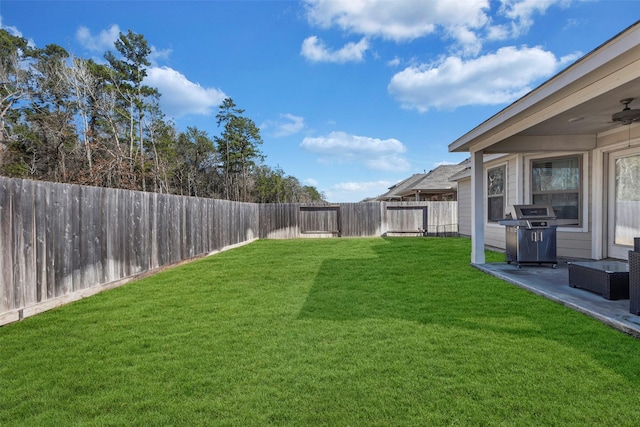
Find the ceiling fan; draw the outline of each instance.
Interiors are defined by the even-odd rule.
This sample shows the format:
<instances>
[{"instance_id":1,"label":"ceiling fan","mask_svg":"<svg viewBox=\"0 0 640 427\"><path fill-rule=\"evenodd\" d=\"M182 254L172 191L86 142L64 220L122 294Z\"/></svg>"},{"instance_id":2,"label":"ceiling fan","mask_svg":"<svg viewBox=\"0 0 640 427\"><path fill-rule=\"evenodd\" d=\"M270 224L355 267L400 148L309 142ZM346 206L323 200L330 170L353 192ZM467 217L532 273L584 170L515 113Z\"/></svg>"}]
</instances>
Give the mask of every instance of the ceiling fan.
<instances>
[{"instance_id":1,"label":"ceiling fan","mask_svg":"<svg viewBox=\"0 0 640 427\"><path fill-rule=\"evenodd\" d=\"M628 125L636 121L640 121L640 109L632 109L628 106L633 100L635 98L625 98L619 102L625 106L623 110L612 115L612 122L619 122L624 125Z\"/></svg>"}]
</instances>

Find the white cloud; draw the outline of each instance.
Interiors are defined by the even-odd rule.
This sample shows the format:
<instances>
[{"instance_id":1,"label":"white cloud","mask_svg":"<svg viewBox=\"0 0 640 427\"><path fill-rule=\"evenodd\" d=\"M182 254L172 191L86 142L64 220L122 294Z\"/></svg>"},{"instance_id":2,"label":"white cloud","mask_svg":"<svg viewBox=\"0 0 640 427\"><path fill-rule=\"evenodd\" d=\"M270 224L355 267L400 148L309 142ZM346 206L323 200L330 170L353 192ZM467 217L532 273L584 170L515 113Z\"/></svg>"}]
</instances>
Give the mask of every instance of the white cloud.
<instances>
[{"instance_id":1,"label":"white cloud","mask_svg":"<svg viewBox=\"0 0 640 427\"><path fill-rule=\"evenodd\" d=\"M147 85L157 88L161 94L160 101L163 110L169 117L176 118L189 114L209 115L218 107L227 96L220 89L212 88L205 88L196 83L191 82L182 74L168 67L152 67L147 70L147 76L144 82Z\"/></svg>"},{"instance_id":2,"label":"white cloud","mask_svg":"<svg viewBox=\"0 0 640 427\"><path fill-rule=\"evenodd\" d=\"M157 65L159 60L167 60L173 51L170 49L158 50L153 44L150 48L151 52L148 58L152 65Z\"/></svg>"},{"instance_id":3,"label":"white cloud","mask_svg":"<svg viewBox=\"0 0 640 427\"><path fill-rule=\"evenodd\" d=\"M502 4L499 13L512 21L510 32L510 37L517 37L527 32L533 24L532 16L537 13L544 14L549 7L557 4L562 7L571 3L567 0L502 0Z\"/></svg>"},{"instance_id":4,"label":"white cloud","mask_svg":"<svg viewBox=\"0 0 640 427\"><path fill-rule=\"evenodd\" d=\"M458 26L463 25L473 28L481 28L488 20L485 11L489 9L489 0L469 0L461 1L439 0L403 0L402 2L386 0L347 0L343 1L327 0L307 0L307 14L309 22L324 28L336 26L347 32L369 36L375 36L396 41L404 41L411 40L434 33L439 26Z\"/></svg>"},{"instance_id":5,"label":"white cloud","mask_svg":"<svg viewBox=\"0 0 640 427\"><path fill-rule=\"evenodd\" d=\"M523 20L528 21L534 13L544 14L549 7L555 4L568 4L568 0L501 0L501 13L510 18L516 20Z\"/></svg>"},{"instance_id":6,"label":"white cloud","mask_svg":"<svg viewBox=\"0 0 640 427\"><path fill-rule=\"evenodd\" d=\"M280 114L280 120L264 122L260 127L263 130L267 130L274 129L270 132L277 137L282 137L295 134L303 130L305 126L304 119L303 117L293 115L293 114L285 113L287 114Z\"/></svg>"},{"instance_id":7,"label":"white cloud","mask_svg":"<svg viewBox=\"0 0 640 427\"><path fill-rule=\"evenodd\" d=\"M17 27L13 26L9 26L3 25L2 17L0 14L0 28L5 30L10 34L13 36L18 37L23 37L22 33L19 31Z\"/></svg>"},{"instance_id":8,"label":"white cloud","mask_svg":"<svg viewBox=\"0 0 640 427\"><path fill-rule=\"evenodd\" d=\"M76 38L81 45L87 50L98 53L103 53L107 51L113 51L115 47L115 43L118 39L121 32L119 26L114 24L108 29L100 31L100 33L96 35L92 35L90 30L86 27L80 26L76 32ZM172 49L165 49L161 50L152 45L149 46L151 52L148 57L149 61L153 66L157 65L159 60L164 60L168 58L172 52Z\"/></svg>"},{"instance_id":9,"label":"white cloud","mask_svg":"<svg viewBox=\"0 0 640 427\"><path fill-rule=\"evenodd\" d=\"M76 38L82 46L90 51L100 53L105 52L114 48L114 43L118 38L121 31L120 30L119 26L114 24L106 30L102 30L98 35L92 35L88 27L80 26L76 32Z\"/></svg>"},{"instance_id":10,"label":"white cloud","mask_svg":"<svg viewBox=\"0 0 640 427\"><path fill-rule=\"evenodd\" d=\"M385 190L389 188L392 184L388 181L374 181L372 182L347 182L335 184L331 188L335 190L346 191L369 191L373 189L381 188Z\"/></svg>"},{"instance_id":11,"label":"white cloud","mask_svg":"<svg viewBox=\"0 0 640 427\"><path fill-rule=\"evenodd\" d=\"M391 67L396 67L400 65L401 61L397 56L391 60L387 61L387 65Z\"/></svg>"},{"instance_id":12,"label":"white cloud","mask_svg":"<svg viewBox=\"0 0 640 427\"><path fill-rule=\"evenodd\" d=\"M467 26L453 26L448 29L450 37L454 39L457 43L453 48L458 51L463 55L468 57L471 56L475 56L479 54L482 48L482 41L476 32L472 31Z\"/></svg>"},{"instance_id":13,"label":"white cloud","mask_svg":"<svg viewBox=\"0 0 640 427\"><path fill-rule=\"evenodd\" d=\"M508 39L511 35L510 31L510 27L503 25L493 25L487 29L486 35L486 39L491 40L504 40Z\"/></svg>"},{"instance_id":14,"label":"white cloud","mask_svg":"<svg viewBox=\"0 0 640 427\"><path fill-rule=\"evenodd\" d=\"M384 180L378 180L380 181L358 182L345 182L336 184L323 191L327 199L332 202L357 202L369 197L375 197L386 192L393 182Z\"/></svg>"},{"instance_id":15,"label":"white cloud","mask_svg":"<svg viewBox=\"0 0 640 427\"><path fill-rule=\"evenodd\" d=\"M351 135L344 132L336 131L326 136L304 138L301 144L302 148L308 151L319 155L319 160L324 163L361 163L370 169L400 172L410 169L410 164L403 154L407 149L398 139L388 139L384 140L363 136Z\"/></svg>"},{"instance_id":16,"label":"white cloud","mask_svg":"<svg viewBox=\"0 0 640 427\"><path fill-rule=\"evenodd\" d=\"M148 68L144 84L157 88L161 95L160 103L163 110L170 118L178 118L188 114L209 115L218 107L227 96L224 92L216 88L205 88L188 80L186 76L175 70L168 67L161 67L157 65L158 61L168 58L173 51L169 49L159 50L154 46L150 46L151 53L148 58L152 65ZM115 49L114 45L121 32L119 26L114 24L106 30L102 30L99 34L95 35L86 27L79 27L76 33L76 38L83 47L93 52L101 53Z\"/></svg>"},{"instance_id":17,"label":"white cloud","mask_svg":"<svg viewBox=\"0 0 640 427\"><path fill-rule=\"evenodd\" d=\"M431 108L450 110L467 105L491 105L509 103L529 92L534 85L542 79L550 77L562 67L579 56L578 53L557 59L554 54L539 47L504 47L494 53L468 60L453 56L445 58L440 63L409 67L394 75L387 89L405 108L418 110L424 112Z\"/></svg>"},{"instance_id":18,"label":"white cloud","mask_svg":"<svg viewBox=\"0 0 640 427\"><path fill-rule=\"evenodd\" d=\"M551 7L556 5L563 7L570 4L570 0L502 0L498 1L482 0L405 0L401 1L381 0L305 0L307 17L310 24L325 28L338 28L348 33L362 35L368 39L377 37L398 42L408 41L429 36L452 40L451 51L470 58L479 54L486 40L504 40L524 35L534 23L533 18L536 14L542 15Z\"/></svg>"},{"instance_id":19,"label":"white cloud","mask_svg":"<svg viewBox=\"0 0 640 427\"><path fill-rule=\"evenodd\" d=\"M338 50L332 50L326 47L322 41L315 36L311 36L303 41L301 49L301 55L312 62L331 62L335 63L358 62L364 60L364 53L369 49L369 42L364 38L357 43L350 42Z\"/></svg>"},{"instance_id":20,"label":"white cloud","mask_svg":"<svg viewBox=\"0 0 640 427\"><path fill-rule=\"evenodd\" d=\"M1 14L0 16L0 28L3 29L13 36L16 37L24 38L23 34L22 33L17 27L13 26L9 26L3 25L2 18ZM34 48L37 46L32 38L26 38L27 44L30 47Z\"/></svg>"}]
</instances>

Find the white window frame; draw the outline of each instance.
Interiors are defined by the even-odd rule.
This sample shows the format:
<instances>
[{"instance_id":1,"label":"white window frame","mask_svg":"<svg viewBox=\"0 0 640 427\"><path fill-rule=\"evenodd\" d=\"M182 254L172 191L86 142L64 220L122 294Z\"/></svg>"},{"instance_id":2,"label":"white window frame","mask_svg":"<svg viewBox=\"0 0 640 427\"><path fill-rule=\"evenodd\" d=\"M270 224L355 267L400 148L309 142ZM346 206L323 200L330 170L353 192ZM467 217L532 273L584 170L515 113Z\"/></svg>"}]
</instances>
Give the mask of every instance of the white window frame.
<instances>
[{"instance_id":1,"label":"white window frame","mask_svg":"<svg viewBox=\"0 0 640 427\"><path fill-rule=\"evenodd\" d=\"M589 204L588 200L589 192L588 180L589 170L589 157L587 152L553 152L555 153L536 154L524 156L523 168L524 176L524 204L532 203L533 196L532 191L532 163L539 160L572 157L580 157L580 200L579 204L580 216L580 225L576 226L559 226L557 230L565 232L588 232L589 222L589 214L588 210Z\"/></svg>"},{"instance_id":2,"label":"white window frame","mask_svg":"<svg viewBox=\"0 0 640 427\"><path fill-rule=\"evenodd\" d=\"M489 202L488 185L488 181L489 171L500 168L504 168L504 174L503 195L502 193L503 201L503 218L507 212L507 198L509 177L508 176L508 162L503 162L501 163L493 164L484 168L484 195L485 199L484 220L485 224L490 226L495 225L499 225L497 221L493 221L489 220L488 210Z\"/></svg>"}]
</instances>

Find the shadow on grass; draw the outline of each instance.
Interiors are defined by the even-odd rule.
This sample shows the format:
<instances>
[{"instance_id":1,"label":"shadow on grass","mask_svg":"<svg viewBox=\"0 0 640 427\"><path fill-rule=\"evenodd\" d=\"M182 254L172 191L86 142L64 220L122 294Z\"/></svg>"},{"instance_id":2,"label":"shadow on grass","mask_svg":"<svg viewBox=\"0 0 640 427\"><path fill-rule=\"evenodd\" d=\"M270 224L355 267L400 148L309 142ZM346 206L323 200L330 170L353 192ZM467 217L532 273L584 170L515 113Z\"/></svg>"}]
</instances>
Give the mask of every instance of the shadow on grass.
<instances>
[{"instance_id":1,"label":"shadow on grass","mask_svg":"<svg viewBox=\"0 0 640 427\"><path fill-rule=\"evenodd\" d=\"M451 239L424 240L421 246L414 241L408 244L400 239L385 239L383 243L373 247L375 255L367 258L341 259L328 259L323 262L300 314L300 318L315 318L329 320L355 320L367 318L393 318L424 323L439 323L496 328L479 321L488 318L520 316L519 312L530 304L529 298L517 297L521 292L471 267L468 262L468 244L465 240ZM509 331L513 325L500 324L499 331ZM512 331L522 333L522 328L518 327Z\"/></svg>"},{"instance_id":2,"label":"shadow on grass","mask_svg":"<svg viewBox=\"0 0 640 427\"><path fill-rule=\"evenodd\" d=\"M531 339L552 340L559 344L589 355L601 363L640 385L640 364L628 355L640 352L640 341L612 329L593 319L488 275L470 266L468 239L427 239L418 245L398 239L387 239L374 247L375 257L351 259L326 259L321 267L299 315L300 319L319 319L335 321L347 321L367 319L401 319L426 325L433 324L448 328L457 328L505 337L517 341ZM488 254L489 259L502 255Z\"/></svg>"}]
</instances>

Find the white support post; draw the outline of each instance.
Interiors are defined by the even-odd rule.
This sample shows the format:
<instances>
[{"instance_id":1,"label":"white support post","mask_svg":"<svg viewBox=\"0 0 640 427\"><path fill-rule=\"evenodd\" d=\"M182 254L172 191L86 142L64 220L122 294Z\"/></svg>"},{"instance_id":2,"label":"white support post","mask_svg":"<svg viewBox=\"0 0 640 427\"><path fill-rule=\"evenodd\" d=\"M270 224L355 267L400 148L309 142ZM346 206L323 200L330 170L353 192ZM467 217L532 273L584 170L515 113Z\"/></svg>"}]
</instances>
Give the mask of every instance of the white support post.
<instances>
[{"instance_id":1,"label":"white support post","mask_svg":"<svg viewBox=\"0 0 640 427\"><path fill-rule=\"evenodd\" d=\"M471 152L471 208L472 212L471 230L472 244L471 263L476 264L484 264L485 260L484 245L485 247L484 236L484 205L483 164L483 150Z\"/></svg>"}]
</instances>

